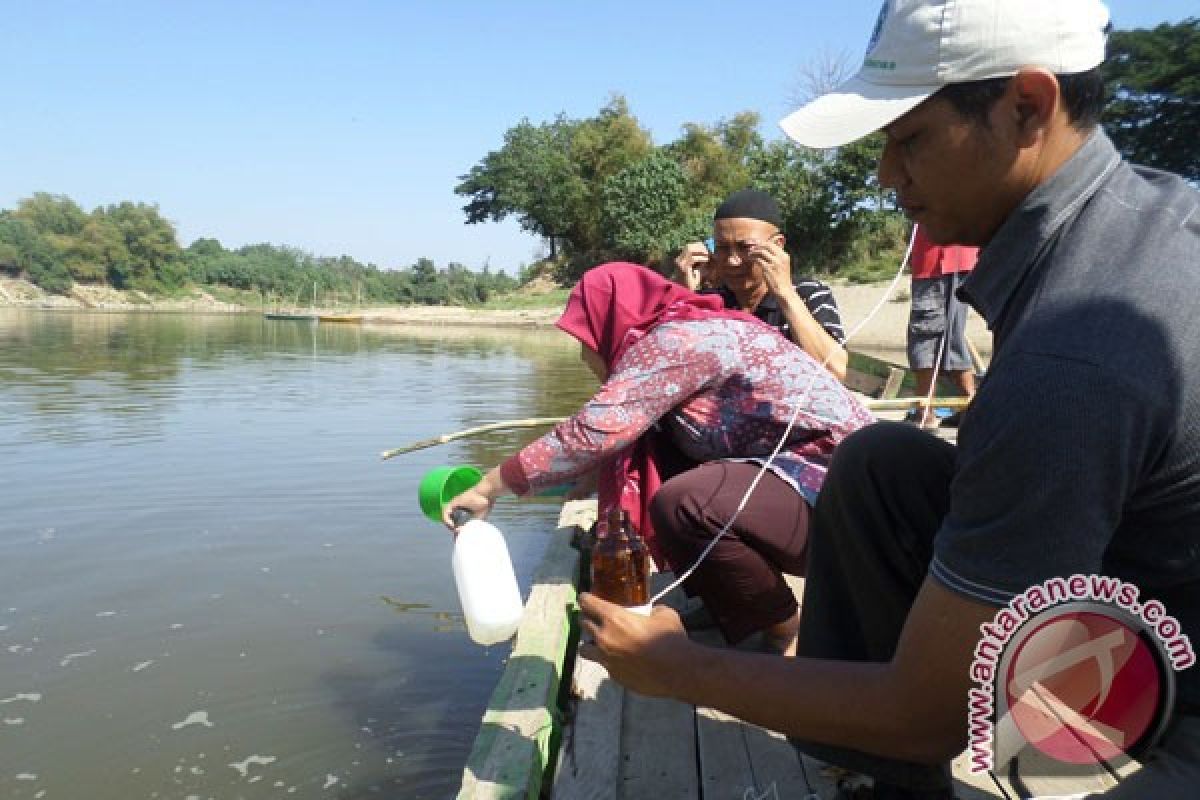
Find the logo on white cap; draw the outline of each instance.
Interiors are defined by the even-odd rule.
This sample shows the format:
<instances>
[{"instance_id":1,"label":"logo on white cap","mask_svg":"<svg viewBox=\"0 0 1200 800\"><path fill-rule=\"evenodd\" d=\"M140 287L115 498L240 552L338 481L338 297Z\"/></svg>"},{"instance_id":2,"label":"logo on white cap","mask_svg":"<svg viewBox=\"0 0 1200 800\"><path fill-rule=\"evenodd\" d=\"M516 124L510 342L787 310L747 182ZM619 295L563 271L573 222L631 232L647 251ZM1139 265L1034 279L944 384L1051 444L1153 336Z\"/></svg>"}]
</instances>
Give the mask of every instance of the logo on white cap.
<instances>
[{"instance_id":1,"label":"logo on white cap","mask_svg":"<svg viewBox=\"0 0 1200 800\"><path fill-rule=\"evenodd\" d=\"M790 115L780 123L787 135L801 145L820 148L840 146L886 126L947 84L969 82L1011 76L1027 66L1039 66L1062 76L1091 70L1103 61L1109 14L1101 0L884 0L858 74Z\"/></svg>"},{"instance_id":2,"label":"logo on white cap","mask_svg":"<svg viewBox=\"0 0 1200 800\"><path fill-rule=\"evenodd\" d=\"M886 20L889 14L891 7L891 0L884 0L881 6L877 19L866 48L866 53L869 55L879 41Z\"/></svg>"}]
</instances>

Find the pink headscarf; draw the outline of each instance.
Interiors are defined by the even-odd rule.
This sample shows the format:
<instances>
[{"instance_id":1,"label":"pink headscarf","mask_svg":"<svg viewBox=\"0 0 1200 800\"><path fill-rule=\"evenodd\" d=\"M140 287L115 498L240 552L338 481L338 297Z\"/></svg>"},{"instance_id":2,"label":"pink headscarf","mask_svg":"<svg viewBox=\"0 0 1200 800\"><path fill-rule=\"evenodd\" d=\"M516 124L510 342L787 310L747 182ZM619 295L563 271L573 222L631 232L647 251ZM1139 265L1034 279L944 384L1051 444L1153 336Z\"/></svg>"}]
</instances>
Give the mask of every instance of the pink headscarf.
<instances>
[{"instance_id":1,"label":"pink headscarf","mask_svg":"<svg viewBox=\"0 0 1200 800\"><path fill-rule=\"evenodd\" d=\"M740 319L762 324L754 315L724 308L720 295L699 295L636 263L610 262L588 270L571 291L564 312L555 325L601 356L610 372L630 346L655 327L669 321L711 319ZM648 510L650 501L661 485L660 472L654 450L653 435L645 435L600 468L598 486L600 515L616 505L627 511L659 564L666 566L664 558L656 542Z\"/></svg>"},{"instance_id":2,"label":"pink headscarf","mask_svg":"<svg viewBox=\"0 0 1200 800\"><path fill-rule=\"evenodd\" d=\"M666 321L716 318L758 320L745 312L725 309L719 294L697 294L645 267L628 262L608 262L586 272L571 291L565 308L556 325L602 357L610 371L630 346L654 327Z\"/></svg>"}]
</instances>

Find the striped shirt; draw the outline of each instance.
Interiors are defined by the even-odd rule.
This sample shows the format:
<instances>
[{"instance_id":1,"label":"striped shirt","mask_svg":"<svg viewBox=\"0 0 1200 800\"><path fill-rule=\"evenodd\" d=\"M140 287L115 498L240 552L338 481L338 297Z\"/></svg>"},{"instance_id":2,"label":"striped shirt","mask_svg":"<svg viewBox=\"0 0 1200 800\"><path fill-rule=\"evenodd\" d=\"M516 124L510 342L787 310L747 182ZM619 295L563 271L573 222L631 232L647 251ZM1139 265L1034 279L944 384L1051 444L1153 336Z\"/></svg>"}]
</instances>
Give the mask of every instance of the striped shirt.
<instances>
[{"instance_id":1,"label":"striped shirt","mask_svg":"<svg viewBox=\"0 0 1200 800\"><path fill-rule=\"evenodd\" d=\"M838 307L829 286L814 278L805 278L795 285L795 289L814 318L838 344L844 344L846 339ZM768 293L751 313L764 322L780 331L785 337L792 339L789 324L774 294ZM726 308L742 310L734 293L727 287L721 286L714 289L701 290L701 294L717 294L721 296Z\"/></svg>"}]
</instances>

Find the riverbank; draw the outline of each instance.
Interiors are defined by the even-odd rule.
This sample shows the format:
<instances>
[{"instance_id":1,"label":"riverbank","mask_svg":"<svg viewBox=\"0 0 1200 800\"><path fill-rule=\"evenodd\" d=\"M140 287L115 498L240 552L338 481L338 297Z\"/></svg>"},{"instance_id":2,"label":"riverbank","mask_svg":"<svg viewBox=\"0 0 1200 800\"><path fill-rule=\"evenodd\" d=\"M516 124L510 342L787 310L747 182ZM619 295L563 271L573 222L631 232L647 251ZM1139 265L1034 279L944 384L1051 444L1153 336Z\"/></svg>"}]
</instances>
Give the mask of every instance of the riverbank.
<instances>
[{"instance_id":1,"label":"riverbank","mask_svg":"<svg viewBox=\"0 0 1200 800\"><path fill-rule=\"evenodd\" d=\"M28 281L0 276L0 307L69 311L203 313L261 313L261 307L220 300L203 288L194 287L177 297L154 296L138 290L119 290L111 287L77 284L65 295L48 293ZM344 309L303 307L302 311L320 314L353 314L361 317L364 324L394 325L407 324L426 326L434 325L504 327L551 327L561 311L558 307L505 310L439 306L377 306L348 312Z\"/></svg>"},{"instance_id":2,"label":"riverbank","mask_svg":"<svg viewBox=\"0 0 1200 800\"><path fill-rule=\"evenodd\" d=\"M0 307L14 307L53 310L81 310L135 312L152 312L241 313L250 310L238 304L219 300L202 288L193 288L183 295L170 298L150 295L138 290L120 290L106 286L75 284L66 295L48 293L29 281L0 276Z\"/></svg>"},{"instance_id":3,"label":"riverbank","mask_svg":"<svg viewBox=\"0 0 1200 800\"><path fill-rule=\"evenodd\" d=\"M833 284L832 289L840 309L846 332L852 335L850 348L898 363L906 362L905 346L909 307L908 283L904 280L888 300L883 299L889 284ZM420 306L366 309L362 311L364 323L391 324L505 327L551 327L561 312L559 307L515 310L486 310L455 307ZM985 359L991 355L991 337L980 317L972 311L968 316L967 335Z\"/></svg>"},{"instance_id":4,"label":"riverbank","mask_svg":"<svg viewBox=\"0 0 1200 800\"><path fill-rule=\"evenodd\" d=\"M172 298L153 297L137 290L117 290L110 287L75 285L68 296L49 294L27 281L0 277L0 306L48 309L133 312L258 313L260 308L222 301L201 288L193 288L186 295ZM848 333L853 333L872 312L869 322L852 335L851 348L903 363L906 328L909 310L908 283L902 281L894 296L880 304L888 284L834 284L833 289ZM561 310L558 306L507 310L466 308L449 306L379 306L356 310L365 325L396 325L539 328L552 326ZM990 356L991 338L980 318L972 312L968 321L968 336L983 355ZM318 309L316 313L338 313L337 309Z\"/></svg>"}]
</instances>

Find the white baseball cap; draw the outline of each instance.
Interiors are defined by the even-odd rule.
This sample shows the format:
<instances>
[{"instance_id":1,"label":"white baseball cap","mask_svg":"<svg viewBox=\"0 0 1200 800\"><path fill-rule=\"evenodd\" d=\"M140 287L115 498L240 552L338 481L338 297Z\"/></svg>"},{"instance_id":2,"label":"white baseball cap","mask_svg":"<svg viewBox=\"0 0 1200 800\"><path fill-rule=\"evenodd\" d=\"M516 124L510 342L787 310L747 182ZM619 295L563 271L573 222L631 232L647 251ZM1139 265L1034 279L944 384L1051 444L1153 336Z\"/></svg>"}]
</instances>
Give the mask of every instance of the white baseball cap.
<instances>
[{"instance_id":1,"label":"white baseball cap","mask_svg":"<svg viewBox=\"0 0 1200 800\"><path fill-rule=\"evenodd\" d=\"M783 119L779 125L791 139L813 149L840 146L885 127L947 84L1006 77L1028 66L1043 67L1058 75L1082 73L1103 62L1110 13L1100 0L885 0L857 75Z\"/></svg>"}]
</instances>

